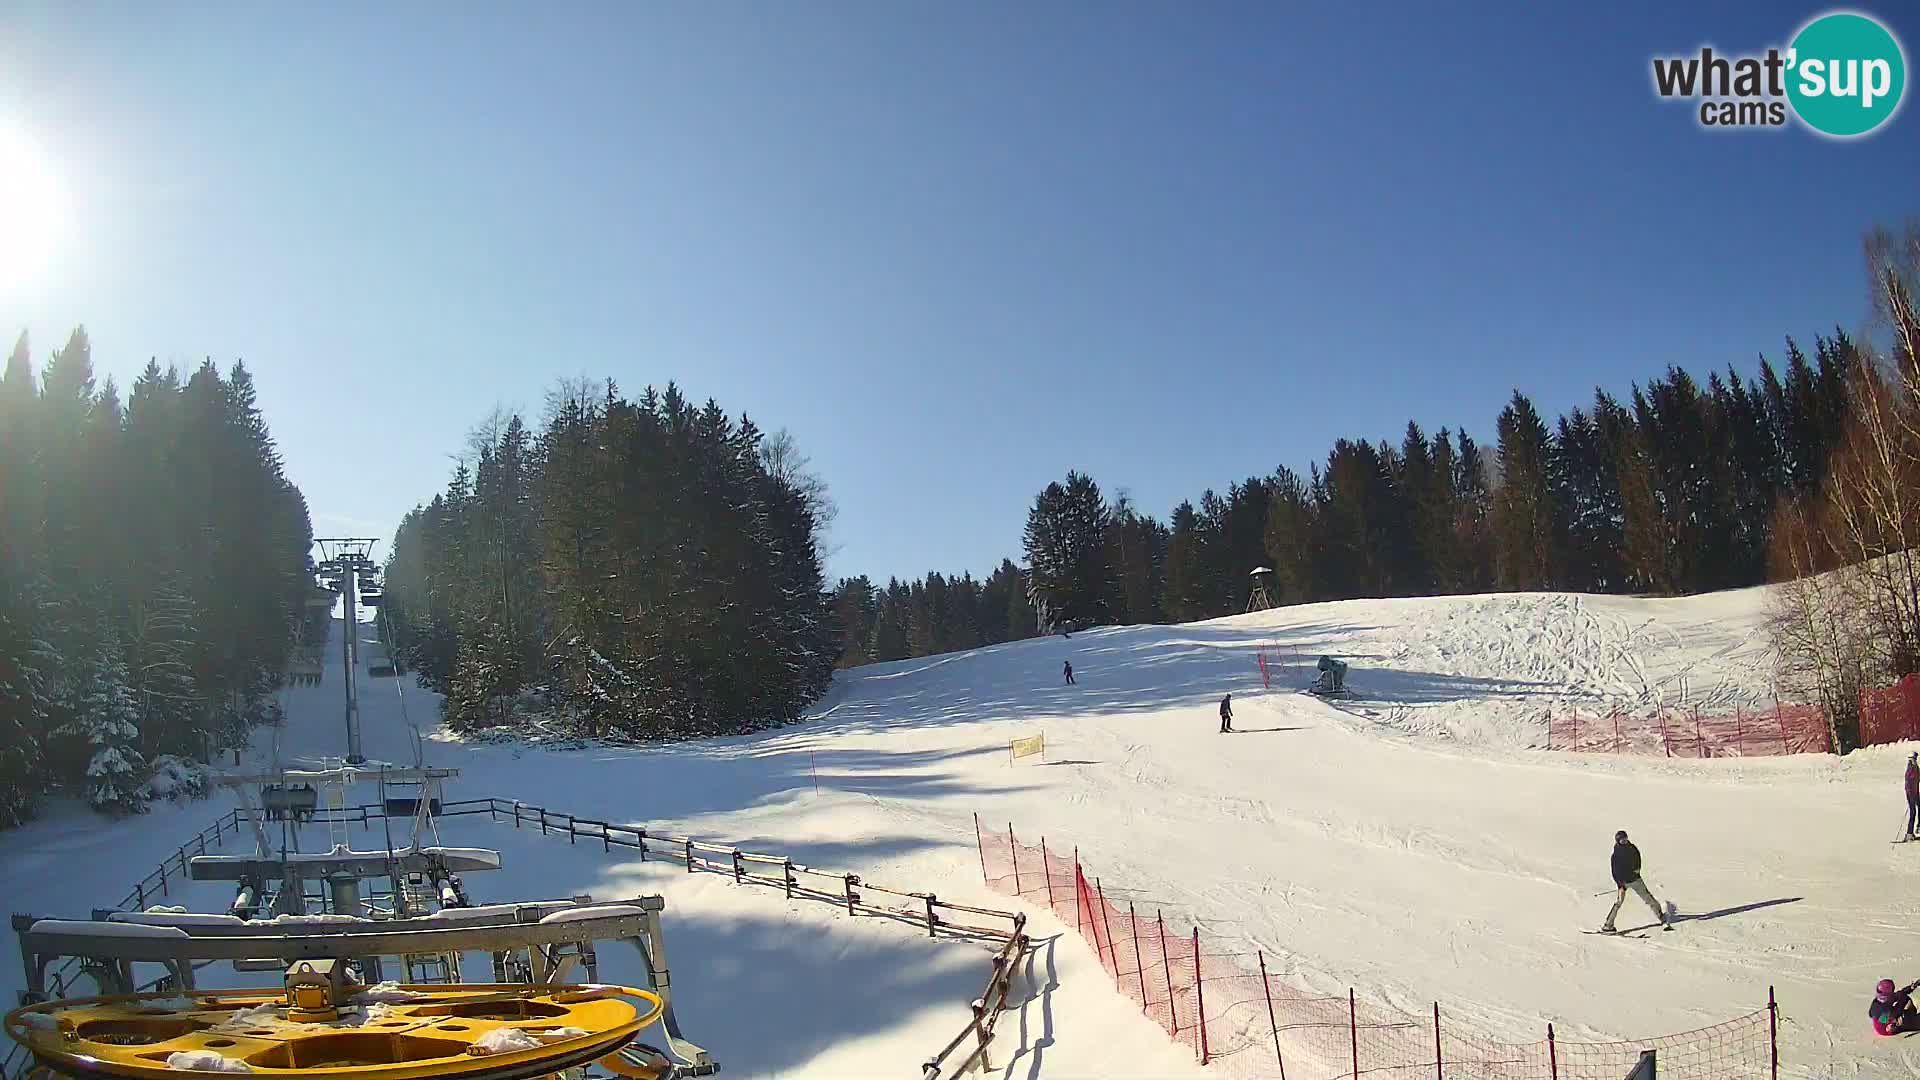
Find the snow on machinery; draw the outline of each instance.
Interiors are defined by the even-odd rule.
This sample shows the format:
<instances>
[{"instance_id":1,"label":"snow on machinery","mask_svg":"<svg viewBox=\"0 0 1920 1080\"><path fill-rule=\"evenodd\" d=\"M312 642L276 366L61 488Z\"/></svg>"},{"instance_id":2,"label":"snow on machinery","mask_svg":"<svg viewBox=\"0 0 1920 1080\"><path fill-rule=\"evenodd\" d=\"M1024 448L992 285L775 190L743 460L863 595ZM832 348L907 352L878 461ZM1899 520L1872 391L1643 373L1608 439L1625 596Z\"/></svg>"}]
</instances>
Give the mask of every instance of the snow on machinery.
<instances>
[{"instance_id":1,"label":"snow on machinery","mask_svg":"<svg viewBox=\"0 0 1920 1080\"><path fill-rule=\"evenodd\" d=\"M27 981L21 1009L6 1019L7 1033L33 1056L37 1077L211 1076L236 1070L288 1075L509 1078L607 1076L664 1078L710 1074L718 1068L704 1049L682 1037L673 1013L658 895L596 905L590 898L472 906L460 874L500 868L498 852L438 844L441 783L457 770L332 763L216 779L236 792L256 850L249 854L201 855L187 862L192 880L234 882L236 894L226 913L99 911L87 922L14 916ZM346 841L349 822L365 822L368 808L346 806L345 788L365 779L378 780L386 847L357 852ZM643 959L645 985L638 989L598 986L598 942L630 941ZM283 990L201 990L198 973L224 961L238 974L280 973ZM463 982L463 956L491 955L491 983ZM326 851L301 851L300 829L320 821L328 830ZM664 1049L633 1041L658 1024ZM77 998L69 990L83 976L100 996ZM396 845L391 822L411 819L411 834ZM382 980L389 966L405 975L400 984ZM568 982L583 971L587 985Z\"/></svg>"},{"instance_id":2,"label":"snow on machinery","mask_svg":"<svg viewBox=\"0 0 1920 1080\"><path fill-rule=\"evenodd\" d=\"M243 1071L273 1075L502 1080L548 1076L666 1078L715 1072L707 1053L680 1037L673 1016L660 924L661 898L642 896L609 905L583 899L453 909L401 920L318 915L251 922L227 915L113 912L94 922L14 916L28 982L24 1005L6 1017L6 1033L32 1053L39 1077L210 1077ZM373 983L361 979L365 957L491 953L493 983ZM604 986L596 982L600 942L631 941L644 957L651 988ZM201 990L199 972L222 960L241 971L282 970L282 989ZM101 996L52 997L47 972L66 957L78 958ZM164 989L138 994L136 964L164 968ZM634 1041L656 1023L665 1031L665 1049Z\"/></svg>"}]
</instances>

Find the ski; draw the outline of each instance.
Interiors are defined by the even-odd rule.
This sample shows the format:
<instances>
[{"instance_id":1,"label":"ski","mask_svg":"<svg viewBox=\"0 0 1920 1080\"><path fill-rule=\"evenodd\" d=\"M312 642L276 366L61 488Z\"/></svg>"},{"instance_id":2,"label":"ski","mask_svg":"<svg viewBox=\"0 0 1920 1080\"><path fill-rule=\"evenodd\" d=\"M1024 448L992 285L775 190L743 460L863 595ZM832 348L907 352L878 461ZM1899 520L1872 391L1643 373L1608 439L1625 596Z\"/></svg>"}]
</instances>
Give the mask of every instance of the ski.
<instances>
[{"instance_id":1,"label":"ski","mask_svg":"<svg viewBox=\"0 0 1920 1080\"><path fill-rule=\"evenodd\" d=\"M1591 930L1580 932L1586 935L1619 938L1645 939L1648 935L1644 932L1611 932Z\"/></svg>"}]
</instances>

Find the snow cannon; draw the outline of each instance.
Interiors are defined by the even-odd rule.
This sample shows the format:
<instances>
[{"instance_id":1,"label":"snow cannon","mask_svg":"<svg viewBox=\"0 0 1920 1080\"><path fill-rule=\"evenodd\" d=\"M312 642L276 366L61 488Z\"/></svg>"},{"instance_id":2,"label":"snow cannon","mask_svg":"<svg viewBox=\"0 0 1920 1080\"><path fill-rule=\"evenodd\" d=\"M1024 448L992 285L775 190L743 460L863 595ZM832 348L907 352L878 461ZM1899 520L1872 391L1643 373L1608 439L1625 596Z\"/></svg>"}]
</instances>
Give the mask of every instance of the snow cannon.
<instances>
[{"instance_id":1,"label":"snow cannon","mask_svg":"<svg viewBox=\"0 0 1920 1080\"><path fill-rule=\"evenodd\" d=\"M675 1072L671 1061L632 1043L636 1034L661 1017L661 997L643 989L602 985L350 985L318 970L289 974L289 989L150 993L63 1000L22 1007L5 1016L5 1031L32 1054L38 1067L31 1075L47 1079L207 1080L243 1072L267 1076L395 1080L527 1080L591 1066L600 1075L663 1080Z\"/></svg>"},{"instance_id":2,"label":"snow cannon","mask_svg":"<svg viewBox=\"0 0 1920 1080\"><path fill-rule=\"evenodd\" d=\"M1321 656L1316 667L1319 673L1314 683L1308 687L1308 692L1321 696L1346 696L1345 679L1348 669L1346 662L1327 656Z\"/></svg>"}]
</instances>

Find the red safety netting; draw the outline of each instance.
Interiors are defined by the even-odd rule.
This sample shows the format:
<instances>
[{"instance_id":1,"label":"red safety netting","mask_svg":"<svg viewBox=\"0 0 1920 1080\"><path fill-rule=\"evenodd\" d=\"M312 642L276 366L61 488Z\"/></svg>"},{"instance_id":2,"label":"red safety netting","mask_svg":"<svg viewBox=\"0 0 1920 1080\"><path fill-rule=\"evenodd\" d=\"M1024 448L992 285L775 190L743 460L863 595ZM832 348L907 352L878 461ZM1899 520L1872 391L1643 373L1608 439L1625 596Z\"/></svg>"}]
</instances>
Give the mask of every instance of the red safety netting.
<instances>
[{"instance_id":1,"label":"red safety netting","mask_svg":"<svg viewBox=\"0 0 1920 1080\"><path fill-rule=\"evenodd\" d=\"M1360 1000L1354 992L1336 998L1304 994L1267 969L1263 954L1231 954L1204 946L1198 929L1173 927L1160 910L1148 912L1112 898L1099 878L1089 877L1076 851L1021 844L1011 828L992 833L977 825L983 876L993 889L1048 908L1092 945L1116 986L1174 1039L1193 1048L1202 1061L1243 1054L1263 1074L1290 1080L1355 1080L1362 1076L1387 1080L1623 1080L1646 1049L1655 1051L1660 1075L1668 1080L1757 1080L1778 1074L1772 1006L1699 1031L1626 1042L1587 1043L1558 1040L1550 1024L1540 1042L1512 1043L1490 1039L1447 1019L1440 1006L1418 1016Z\"/></svg>"},{"instance_id":2,"label":"red safety netting","mask_svg":"<svg viewBox=\"0 0 1920 1080\"><path fill-rule=\"evenodd\" d=\"M1891 687L1865 690L1861 693L1860 710L1861 745L1866 746L1920 739L1920 675L1908 674Z\"/></svg>"},{"instance_id":3,"label":"red safety netting","mask_svg":"<svg viewBox=\"0 0 1920 1080\"><path fill-rule=\"evenodd\" d=\"M1548 715L1548 749L1580 752L1630 754L1691 758L1768 756L1832 752L1831 735L1823 712L1818 706L1778 704L1756 711L1738 707L1731 713L1707 714L1696 708L1661 708L1646 712L1616 709L1602 713L1574 709Z\"/></svg>"}]
</instances>

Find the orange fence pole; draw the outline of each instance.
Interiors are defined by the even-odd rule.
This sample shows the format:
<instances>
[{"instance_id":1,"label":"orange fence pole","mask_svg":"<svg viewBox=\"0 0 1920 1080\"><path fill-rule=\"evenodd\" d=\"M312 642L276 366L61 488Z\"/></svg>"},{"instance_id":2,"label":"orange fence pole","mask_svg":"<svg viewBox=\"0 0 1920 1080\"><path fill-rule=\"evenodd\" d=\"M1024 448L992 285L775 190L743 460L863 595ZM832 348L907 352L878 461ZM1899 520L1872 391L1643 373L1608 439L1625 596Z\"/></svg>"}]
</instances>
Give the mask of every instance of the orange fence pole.
<instances>
[{"instance_id":1,"label":"orange fence pole","mask_svg":"<svg viewBox=\"0 0 1920 1080\"><path fill-rule=\"evenodd\" d=\"M1167 948L1163 914L1156 910L1156 929L1159 937L1163 960L1163 971L1165 976L1169 1014L1169 1034L1177 1038L1178 1030L1177 1010L1174 1005L1173 990L1171 979L1171 967Z\"/></svg>"},{"instance_id":2,"label":"orange fence pole","mask_svg":"<svg viewBox=\"0 0 1920 1080\"><path fill-rule=\"evenodd\" d=\"M1129 920L1135 951L1137 977L1142 999L1143 1012L1150 1016L1149 1000L1144 979L1144 956L1139 945L1137 916L1134 903L1130 900L1129 909Z\"/></svg>"},{"instance_id":3,"label":"orange fence pole","mask_svg":"<svg viewBox=\"0 0 1920 1080\"><path fill-rule=\"evenodd\" d=\"M1351 987L1349 992L1350 1014L1350 1028L1352 1055L1353 1077L1358 1080L1360 1073L1358 1057L1357 1024L1357 1006L1354 991Z\"/></svg>"},{"instance_id":4,"label":"orange fence pole","mask_svg":"<svg viewBox=\"0 0 1920 1080\"><path fill-rule=\"evenodd\" d=\"M1043 872L1046 883L1049 911L1054 912L1054 897L1050 861L1047 855L1046 845L1044 835L1041 839L1041 851L1043 858Z\"/></svg>"},{"instance_id":5,"label":"orange fence pole","mask_svg":"<svg viewBox=\"0 0 1920 1080\"><path fill-rule=\"evenodd\" d=\"M1117 956L1117 948L1112 937L1108 909L1100 879L1096 877L1095 881L1096 895L1099 901L1101 922L1107 938L1109 955L1112 962L1112 970L1118 987L1119 971Z\"/></svg>"},{"instance_id":6,"label":"orange fence pole","mask_svg":"<svg viewBox=\"0 0 1920 1080\"><path fill-rule=\"evenodd\" d=\"M1022 895L1017 857L1017 843L1012 824L1009 822L1009 839L1015 885L1014 897L1018 897Z\"/></svg>"},{"instance_id":7,"label":"orange fence pole","mask_svg":"<svg viewBox=\"0 0 1920 1080\"><path fill-rule=\"evenodd\" d=\"M981 863L983 878L983 884L990 884L990 879L988 875L984 854L984 844L979 822L978 813L974 817L976 829L976 844Z\"/></svg>"},{"instance_id":8,"label":"orange fence pole","mask_svg":"<svg viewBox=\"0 0 1920 1080\"><path fill-rule=\"evenodd\" d=\"M1280 1071L1280 1080L1285 1080L1284 1058L1281 1051L1281 1047L1277 1032L1277 1023L1273 1006L1267 972L1264 963L1263 951L1257 953L1262 984L1278 1066Z\"/></svg>"},{"instance_id":9,"label":"orange fence pole","mask_svg":"<svg viewBox=\"0 0 1920 1080\"><path fill-rule=\"evenodd\" d=\"M1203 984L1201 974L1201 958L1199 933L1196 925L1193 931L1193 939L1195 970L1196 1010L1198 1016L1201 1065L1207 1065L1210 1059L1207 1036L1204 1002Z\"/></svg>"},{"instance_id":10,"label":"orange fence pole","mask_svg":"<svg viewBox=\"0 0 1920 1080\"><path fill-rule=\"evenodd\" d=\"M1435 1051L1436 1080L1444 1080L1440 1012L1436 1001L1433 1006Z\"/></svg>"}]
</instances>

